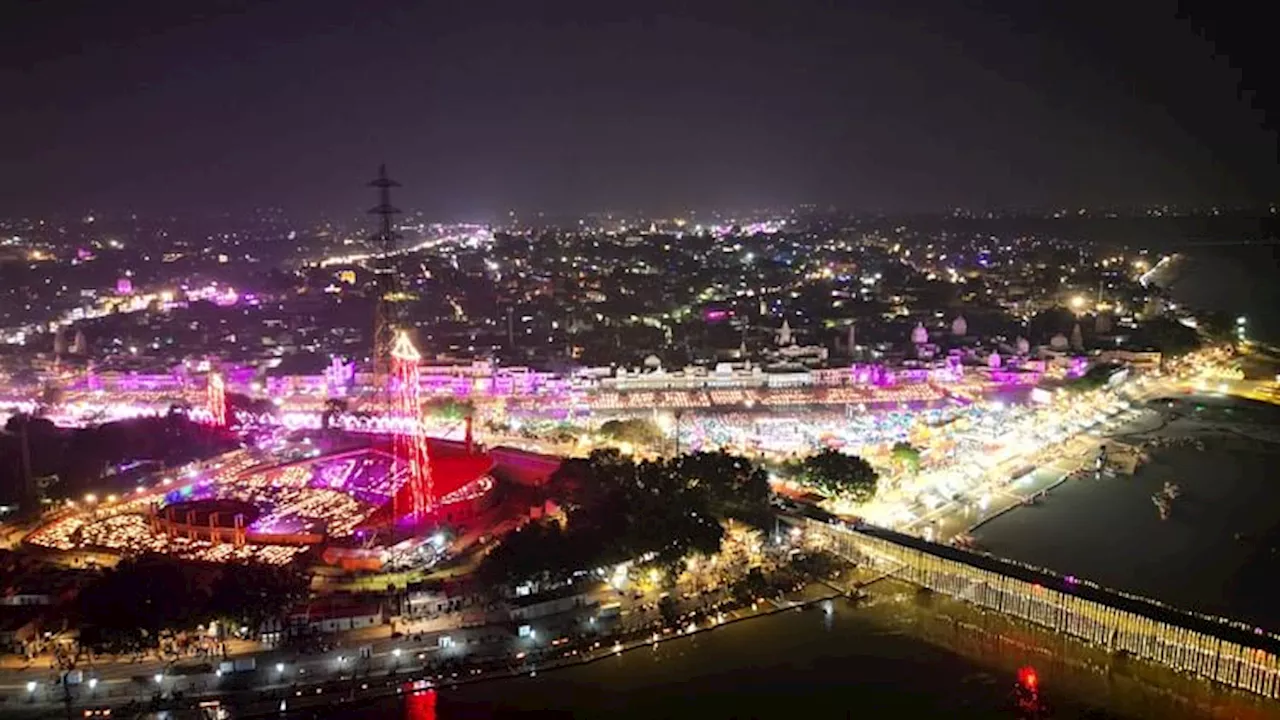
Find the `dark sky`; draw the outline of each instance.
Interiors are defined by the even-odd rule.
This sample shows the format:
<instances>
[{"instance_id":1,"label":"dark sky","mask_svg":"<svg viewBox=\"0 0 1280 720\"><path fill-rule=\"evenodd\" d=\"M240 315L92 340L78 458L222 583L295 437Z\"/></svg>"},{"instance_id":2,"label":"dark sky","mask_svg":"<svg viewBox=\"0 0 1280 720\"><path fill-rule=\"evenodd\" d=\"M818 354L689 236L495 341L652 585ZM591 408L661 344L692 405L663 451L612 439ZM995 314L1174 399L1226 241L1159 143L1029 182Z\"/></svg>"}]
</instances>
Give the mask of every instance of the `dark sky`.
<instances>
[{"instance_id":1,"label":"dark sky","mask_svg":"<svg viewBox=\"0 0 1280 720\"><path fill-rule=\"evenodd\" d=\"M1278 187L1276 141L1238 92L1239 78L1167 3L1141 1L988 3L906 0L816 0L660 3L635 1L407 2L312 0L261 2L9 0L0 7L0 214L100 210L217 211L276 205L298 213L349 214L372 204L364 183L382 160L405 186L397 204L460 220L510 208L573 211L609 208L663 211L809 202L882 210L1164 202L1203 203L1275 199Z\"/></svg>"}]
</instances>

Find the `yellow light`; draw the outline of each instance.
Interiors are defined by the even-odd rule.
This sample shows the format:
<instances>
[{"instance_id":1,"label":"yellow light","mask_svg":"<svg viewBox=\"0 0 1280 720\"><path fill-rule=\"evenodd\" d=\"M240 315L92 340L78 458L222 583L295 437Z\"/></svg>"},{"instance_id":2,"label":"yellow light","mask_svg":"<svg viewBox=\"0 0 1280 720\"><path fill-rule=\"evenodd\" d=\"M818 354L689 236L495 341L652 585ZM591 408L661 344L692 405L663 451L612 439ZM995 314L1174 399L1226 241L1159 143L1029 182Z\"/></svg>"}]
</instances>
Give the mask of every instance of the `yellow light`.
<instances>
[{"instance_id":1,"label":"yellow light","mask_svg":"<svg viewBox=\"0 0 1280 720\"><path fill-rule=\"evenodd\" d=\"M1070 302L1072 309L1080 309L1084 306L1085 302L1084 297L1078 295L1071 298Z\"/></svg>"},{"instance_id":2,"label":"yellow light","mask_svg":"<svg viewBox=\"0 0 1280 720\"><path fill-rule=\"evenodd\" d=\"M406 332L400 330L397 334L390 354L395 358L406 361L412 362L419 361L421 357L419 353Z\"/></svg>"},{"instance_id":3,"label":"yellow light","mask_svg":"<svg viewBox=\"0 0 1280 720\"><path fill-rule=\"evenodd\" d=\"M97 495L90 493L84 496L84 501L87 503L92 504L97 502Z\"/></svg>"}]
</instances>

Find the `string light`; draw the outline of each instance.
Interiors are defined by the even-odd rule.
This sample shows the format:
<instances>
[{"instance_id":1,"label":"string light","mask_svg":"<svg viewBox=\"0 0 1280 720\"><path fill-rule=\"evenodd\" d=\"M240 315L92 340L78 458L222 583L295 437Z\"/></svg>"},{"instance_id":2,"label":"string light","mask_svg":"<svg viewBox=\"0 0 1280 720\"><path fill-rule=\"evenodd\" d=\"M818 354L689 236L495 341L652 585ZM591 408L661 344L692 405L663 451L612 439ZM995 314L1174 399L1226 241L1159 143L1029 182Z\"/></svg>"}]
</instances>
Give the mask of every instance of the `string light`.
<instances>
[{"instance_id":1,"label":"string light","mask_svg":"<svg viewBox=\"0 0 1280 720\"><path fill-rule=\"evenodd\" d=\"M225 427L227 423L227 409L225 393L225 383L220 373L212 372L208 377L206 408L213 424L219 427Z\"/></svg>"},{"instance_id":2,"label":"string light","mask_svg":"<svg viewBox=\"0 0 1280 720\"><path fill-rule=\"evenodd\" d=\"M404 430L394 435L397 464L404 463L409 507L402 507L401 493L397 493L394 510L397 517L421 518L435 507L429 456L424 429L421 420L420 376L419 367L421 356L406 333L402 331L397 334L391 350L392 368L390 392L394 399L393 415L404 424L399 425Z\"/></svg>"},{"instance_id":3,"label":"string light","mask_svg":"<svg viewBox=\"0 0 1280 720\"><path fill-rule=\"evenodd\" d=\"M1274 645L1280 638L1237 621L1177 609L1147 598L1106 588L1086 580L1060 576L1040 568L1002 558L997 562L1044 576L1040 583L1032 583L1006 574L942 556L881 537L810 520L804 522L807 533L821 538L839 554L890 572L897 579L1017 618L1113 651L1120 651L1229 686L1272 698L1280 697L1280 662L1276 655L1253 644ZM1114 598L1114 603L1091 599L1070 591L1081 587ZM1204 630L1190 629L1201 624ZM1124 607L1142 608L1141 612Z\"/></svg>"}]
</instances>

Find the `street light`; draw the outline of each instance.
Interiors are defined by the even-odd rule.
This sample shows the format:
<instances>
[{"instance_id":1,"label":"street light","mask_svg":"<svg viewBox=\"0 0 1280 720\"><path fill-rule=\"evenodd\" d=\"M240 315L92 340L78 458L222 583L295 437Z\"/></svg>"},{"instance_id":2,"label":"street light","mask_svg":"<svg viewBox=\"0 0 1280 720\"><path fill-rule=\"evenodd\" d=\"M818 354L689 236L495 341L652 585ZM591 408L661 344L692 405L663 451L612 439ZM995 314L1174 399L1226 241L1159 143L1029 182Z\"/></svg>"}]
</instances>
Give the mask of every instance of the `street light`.
<instances>
[{"instance_id":1,"label":"street light","mask_svg":"<svg viewBox=\"0 0 1280 720\"><path fill-rule=\"evenodd\" d=\"M91 691L95 690L98 683L98 678L94 677L88 680L88 686Z\"/></svg>"},{"instance_id":2,"label":"street light","mask_svg":"<svg viewBox=\"0 0 1280 720\"><path fill-rule=\"evenodd\" d=\"M32 694L36 691L37 687L37 682L33 680L26 682L26 688L27 692Z\"/></svg>"},{"instance_id":3,"label":"street light","mask_svg":"<svg viewBox=\"0 0 1280 720\"><path fill-rule=\"evenodd\" d=\"M164 678L163 674L157 672L153 677L154 681L158 684L162 683Z\"/></svg>"},{"instance_id":4,"label":"street light","mask_svg":"<svg viewBox=\"0 0 1280 720\"><path fill-rule=\"evenodd\" d=\"M277 674L278 673L283 673L285 669L285 667L284 663L277 663L275 667L276 667Z\"/></svg>"},{"instance_id":5,"label":"street light","mask_svg":"<svg viewBox=\"0 0 1280 720\"><path fill-rule=\"evenodd\" d=\"M395 658L399 658L401 655L402 651L401 649L397 647L392 650L392 654Z\"/></svg>"}]
</instances>

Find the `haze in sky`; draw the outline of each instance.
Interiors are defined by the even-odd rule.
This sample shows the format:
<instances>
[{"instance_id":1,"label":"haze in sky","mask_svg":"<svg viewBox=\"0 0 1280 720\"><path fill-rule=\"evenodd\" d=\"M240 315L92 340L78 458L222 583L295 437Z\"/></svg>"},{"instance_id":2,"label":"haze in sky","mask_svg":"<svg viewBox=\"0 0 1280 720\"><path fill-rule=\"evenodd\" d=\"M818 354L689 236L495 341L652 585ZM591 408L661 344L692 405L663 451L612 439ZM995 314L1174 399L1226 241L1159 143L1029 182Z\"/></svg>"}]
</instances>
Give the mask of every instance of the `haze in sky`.
<instances>
[{"instance_id":1,"label":"haze in sky","mask_svg":"<svg viewBox=\"0 0 1280 720\"><path fill-rule=\"evenodd\" d=\"M63 2L6 3L0 15L0 138L0 213L17 214L88 209L209 212L275 206L303 213L359 213L369 201L361 185L383 161L405 186L397 204L442 218L465 218L513 209L567 212L609 208L659 210L808 202L880 211L1031 206L1254 202L1274 199L1278 188L1275 137L1239 93L1239 76L1167 3L978 3L871 0L836 2L413 2L297 0L274 2Z\"/></svg>"}]
</instances>

